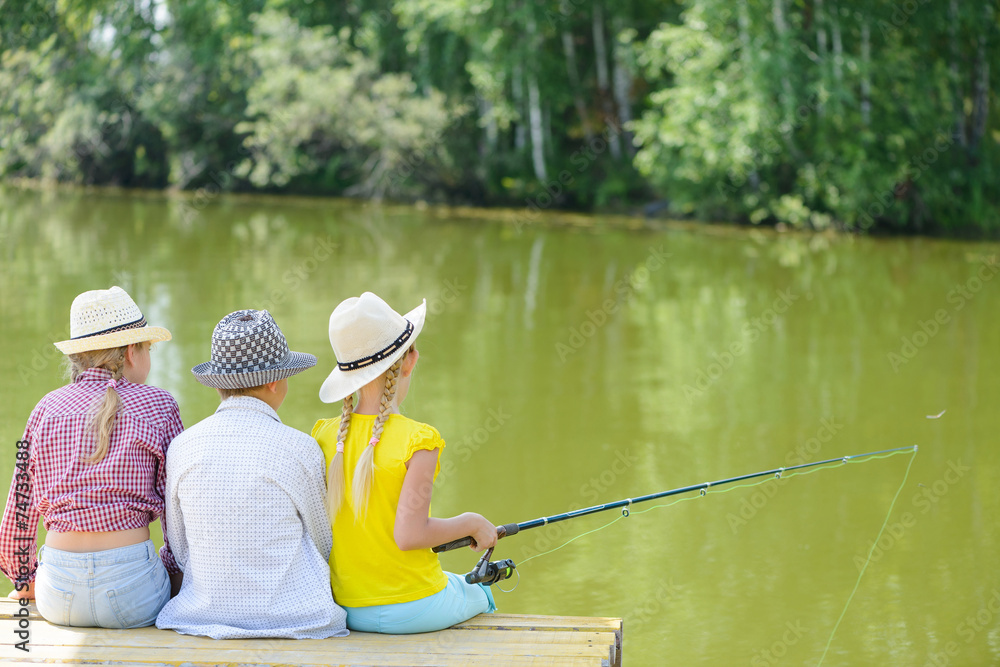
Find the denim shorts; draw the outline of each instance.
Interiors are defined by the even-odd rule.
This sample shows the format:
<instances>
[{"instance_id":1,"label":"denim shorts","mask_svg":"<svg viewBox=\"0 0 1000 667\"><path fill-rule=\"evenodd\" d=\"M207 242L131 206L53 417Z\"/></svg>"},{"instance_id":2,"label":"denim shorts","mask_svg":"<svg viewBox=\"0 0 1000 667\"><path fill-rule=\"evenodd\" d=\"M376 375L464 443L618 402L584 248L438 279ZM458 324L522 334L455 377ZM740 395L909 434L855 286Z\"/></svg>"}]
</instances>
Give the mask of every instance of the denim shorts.
<instances>
[{"instance_id":1,"label":"denim shorts","mask_svg":"<svg viewBox=\"0 0 1000 667\"><path fill-rule=\"evenodd\" d=\"M39 614L50 623L66 626L116 628L132 628L152 625L161 609L169 599L170 591L169 577L151 540L120 548L86 553L74 553L43 546L40 553L35 585L36 604Z\"/></svg>"},{"instance_id":2,"label":"denim shorts","mask_svg":"<svg viewBox=\"0 0 1000 667\"><path fill-rule=\"evenodd\" d=\"M347 625L350 630L392 634L410 634L441 630L469 619L481 613L492 613L496 608L490 588L481 584L467 584L463 575L445 572L448 582L445 589L428 597L409 602L365 607L343 607L347 613Z\"/></svg>"}]
</instances>

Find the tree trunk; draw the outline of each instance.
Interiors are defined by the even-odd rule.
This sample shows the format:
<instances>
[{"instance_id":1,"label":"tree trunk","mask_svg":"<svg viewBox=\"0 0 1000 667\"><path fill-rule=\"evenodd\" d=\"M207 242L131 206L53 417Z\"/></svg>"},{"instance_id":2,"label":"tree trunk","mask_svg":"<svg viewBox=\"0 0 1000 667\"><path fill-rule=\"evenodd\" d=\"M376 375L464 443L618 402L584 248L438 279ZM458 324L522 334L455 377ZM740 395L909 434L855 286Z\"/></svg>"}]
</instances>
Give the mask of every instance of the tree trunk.
<instances>
[{"instance_id":1,"label":"tree trunk","mask_svg":"<svg viewBox=\"0 0 1000 667\"><path fill-rule=\"evenodd\" d=\"M587 112L580 82L576 58L574 41L571 32L567 30L562 30L562 41L567 67L567 73L573 94L575 108L580 120L582 129L586 138L588 145L592 142L594 135Z\"/></svg>"},{"instance_id":2,"label":"tree trunk","mask_svg":"<svg viewBox=\"0 0 1000 667\"><path fill-rule=\"evenodd\" d=\"M862 67L861 90L861 102L860 106L863 124L867 127L870 126L871 114L871 51L870 26L867 17L863 17L861 29L861 51Z\"/></svg>"},{"instance_id":3,"label":"tree trunk","mask_svg":"<svg viewBox=\"0 0 1000 667\"><path fill-rule=\"evenodd\" d=\"M595 52L597 71L598 86L605 118L605 123L610 125L616 122L610 91L608 67L608 59L605 41L605 32L603 20L603 10L599 2L594 4L592 19ZM612 157L616 160L621 159L621 148L618 129L610 126L607 134L608 142Z\"/></svg>"},{"instance_id":4,"label":"tree trunk","mask_svg":"<svg viewBox=\"0 0 1000 667\"><path fill-rule=\"evenodd\" d=\"M989 70L989 60L987 56L988 39L987 35L993 24L992 10L989 4L984 3L984 14L977 45L975 65L975 77L970 148L975 151L986 132L989 104L990 89Z\"/></svg>"},{"instance_id":5,"label":"tree trunk","mask_svg":"<svg viewBox=\"0 0 1000 667\"><path fill-rule=\"evenodd\" d=\"M837 84L842 84L843 78L843 49L839 15L835 5L831 11L832 21L832 37L833 59L833 66L834 78Z\"/></svg>"},{"instance_id":6,"label":"tree trunk","mask_svg":"<svg viewBox=\"0 0 1000 667\"><path fill-rule=\"evenodd\" d=\"M959 143L963 147L967 145L967 140L965 122L964 97L959 63L960 59L960 51L958 42L959 24L959 17L958 0L951 0L949 6L950 65L949 69L952 82L953 94L953 101L955 112L955 125L954 134Z\"/></svg>"},{"instance_id":7,"label":"tree trunk","mask_svg":"<svg viewBox=\"0 0 1000 667\"><path fill-rule=\"evenodd\" d=\"M743 72L744 76L748 76L753 72L752 65L752 47L750 35L750 19L748 10L745 1L738 3L738 33L741 47L740 54L740 59L743 66Z\"/></svg>"},{"instance_id":8,"label":"tree trunk","mask_svg":"<svg viewBox=\"0 0 1000 667\"><path fill-rule=\"evenodd\" d=\"M544 153L544 140L543 123L540 102L540 96L536 74L532 71L528 72L528 86L530 131L532 147L532 162L536 178L543 181L547 179L547 174Z\"/></svg>"},{"instance_id":9,"label":"tree trunk","mask_svg":"<svg viewBox=\"0 0 1000 667\"><path fill-rule=\"evenodd\" d=\"M514 66L512 73L512 98L518 114L518 120L515 127L514 136L514 145L515 149L519 154L523 151L526 145L526 129L524 103L524 98L521 66L519 64Z\"/></svg>"},{"instance_id":10,"label":"tree trunk","mask_svg":"<svg viewBox=\"0 0 1000 667\"><path fill-rule=\"evenodd\" d=\"M636 151L631 132L626 129L632 119L629 99L632 86L632 77L625 59L624 49L617 38L624 26L620 19L616 19L613 24L615 36L612 47L614 66L613 71L614 93L615 100L618 111L618 118L619 126L625 145L630 157L634 159Z\"/></svg>"},{"instance_id":11,"label":"tree trunk","mask_svg":"<svg viewBox=\"0 0 1000 667\"><path fill-rule=\"evenodd\" d=\"M780 103L782 125L786 124L790 128L794 128L794 112L796 105L790 78L788 73L790 68L788 59L789 47L787 36L787 23L785 22L783 0L773 0L772 7L772 19L778 39L777 57L779 61L778 66L781 72L781 98ZM798 159L802 157L795 143L793 131L781 133L791 154Z\"/></svg>"},{"instance_id":12,"label":"tree trunk","mask_svg":"<svg viewBox=\"0 0 1000 667\"><path fill-rule=\"evenodd\" d=\"M827 41L826 24L823 4L823 0L815 0L815 16L814 16L816 27L816 47L819 60L820 80L825 82L828 72L827 67ZM821 117L824 112L822 100L818 100L816 109L817 115Z\"/></svg>"},{"instance_id":13,"label":"tree trunk","mask_svg":"<svg viewBox=\"0 0 1000 667\"><path fill-rule=\"evenodd\" d=\"M743 68L743 77L749 77L753 71L753 53L750 32L750 17L746 2L739 2L738 7L738 32L740 43L740 58ZM747 177L750 184L754 191L759 190L760 178L756 166L761 156L757 155L753 161L750 172Z\"/></svg>"},{"instance_id":14,"label":"tree trunk","mask_svg":"<svg viewBox=\"0 0 1000 667\"><path fill-rule=\"evenodd\" d=\"M825 59L827 48L827 39L823 8L823 0L815 0L815 14L817 49L817 53L821 61Z\"/></svg>"},{"instance_id":15,"label":"tree trunk","mask_svg":"<svg viewBox=\"0 0 1000 667\"><path fill-rule=\"evenodd\" d=\"M536 179L543 181L547 180L547 173L545 161L544 134L540 95L536 70L529 64L527 70L528 97L529 105L530 132L532 147L532 161ZM532 16L528 22L529 43L533 46L533 52L537 52L540 47L535 21Z\"/></svg>"},{"instance_id":16,"label":"tree trunk","mask_svg":"<svg viewBox=\"0 0 1000 667\"><path fill-rule=\"evenodd\" d=\"M498 126L496 120L492 115L493 105L489 100L480 95L478 101L480 119L485 119L485 143L481 148L481 156L485 158L489 154L495 154L498 144Z\"/></svg>"}]
</instances>

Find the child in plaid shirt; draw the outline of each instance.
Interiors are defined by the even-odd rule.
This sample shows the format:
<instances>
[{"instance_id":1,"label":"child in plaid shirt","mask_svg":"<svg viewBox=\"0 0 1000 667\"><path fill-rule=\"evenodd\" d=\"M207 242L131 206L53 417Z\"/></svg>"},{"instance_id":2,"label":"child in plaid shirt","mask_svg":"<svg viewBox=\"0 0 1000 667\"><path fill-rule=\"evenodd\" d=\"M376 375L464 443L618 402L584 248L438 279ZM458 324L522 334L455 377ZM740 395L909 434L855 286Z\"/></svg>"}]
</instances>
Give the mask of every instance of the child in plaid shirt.
<instances>
[{"instance_id":1,"label":"child in plaid shirt","mask_svg":"<svg viewBox=\"0 0 1000 667\"><path fill-rule=\"evenodd\" d=\"M55 343L68 358L71 383L45 395L32 412L18 447L18 458L0 528L0 571L16 584L10 597L36 600L39 613L51 623L74 626L118 628L150 626L170 595L172 577L179 587L179 571L166 542L158 555L150 539L149 524L164 514L165 454L170 441L183 430L177 403L167 391L144 384L150 369L150 344L172 338L166 328L148 326L139 308L123 289L114 287L82 293L71 306L71 340ZM47 539L37 559L35 553L38 517L44 519Z\"/></svg>"}]
</instances>

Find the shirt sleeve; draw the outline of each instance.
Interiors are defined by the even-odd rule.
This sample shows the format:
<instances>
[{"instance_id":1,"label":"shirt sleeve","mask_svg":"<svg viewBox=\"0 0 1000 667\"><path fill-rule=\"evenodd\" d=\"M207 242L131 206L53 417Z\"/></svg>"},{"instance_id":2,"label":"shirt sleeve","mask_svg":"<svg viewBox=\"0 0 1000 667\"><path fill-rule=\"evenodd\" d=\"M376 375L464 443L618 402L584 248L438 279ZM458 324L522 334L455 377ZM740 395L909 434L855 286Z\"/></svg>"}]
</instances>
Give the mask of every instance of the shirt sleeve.
<instances>
[{"instance_id":1,"label":"shirt sleeve","mask_svg":"<svg viewBox=\"0 0 1000 667\"><path fill-rule=\"evenodd\" d=\"M167 494L167 476L166 463L167 451L172 440L180 434L184 429L177 404L174 401L165 427L164 440L164 459L163 464L158 466L155 483L156 492L164 499L164 513L161 519L161 524L164 542L159 552L161 560L169 573L174 574L182 571L177 563L170 546L167 527L167 507L171 500Z\"/></svg>"},{"instance_id":2,"label":"shirt sleeve","mask_svg":"<svg viewBox=\"0 0 1000 667\"><path fill-rule=\"evenodd\" d=\"M22 439L17 442L15 465L8 496L2 519L0 519L0 571L15 584L19 581L34 582L37 566L37 530L40 514L36 508L33 487L34 460L31 449L31 440L44 412L41 402L31 414Z\"/></svg>"},{"instance_id":3,"label":"shirt sleeve","mask_svg":"<svg viewBox=\"0 0 1000 667\"><path fill-rule=\"evenodd\" d=\"M175 454L168 465L164 504L164 513L161 520L164 544L160 551L161 560L169 573L182 572L187 561L188 549L183 515L177 493L181 479L185 473L183 462L178 460Z\"/></svg>"},{"instance_id":4,"label":"shirt sleeve","mask_svg":"<svg viewBox=\"0 0 1000 667\"><path fill-rule=\"evenodd\" d=\"M416 451L423 450L443 449L445 445L445 441L435 427L425 424L421 424L411 435L407 448L405 459L407 462L411 458ZM436 478L440 469L440 457L439 455L435 467L434 478Z\"/></svg>"},{"instance_id":5,"label":"shirt sleeve","mask_svg":"<svg viewBox=\"0 0 1000 667\"><path fill-rule=\"evenodd\" d=\"M306 446L314 448L314 452L307 452L296 457L301 468L301 472L294 484L290 483L286 490L301 517L306 531L324 559L328 560L332 549L332 528L325 504L326 491L324 458L316 441L309 437Z\"/></svg>"},{"instance_id":6,"label":"shirt sleeve","mask_svg":"<svg viewBox=\"0 0 1000 667\"><path fill-rule=\"evenodd\" d=\"M333 420L329 419L322 419L318 420L311 431L311 435L318 443L326 462L328 462L336 454L336 444L335 439L338 432L340 419L338 418Z\"/></svg>"}]
</instances>

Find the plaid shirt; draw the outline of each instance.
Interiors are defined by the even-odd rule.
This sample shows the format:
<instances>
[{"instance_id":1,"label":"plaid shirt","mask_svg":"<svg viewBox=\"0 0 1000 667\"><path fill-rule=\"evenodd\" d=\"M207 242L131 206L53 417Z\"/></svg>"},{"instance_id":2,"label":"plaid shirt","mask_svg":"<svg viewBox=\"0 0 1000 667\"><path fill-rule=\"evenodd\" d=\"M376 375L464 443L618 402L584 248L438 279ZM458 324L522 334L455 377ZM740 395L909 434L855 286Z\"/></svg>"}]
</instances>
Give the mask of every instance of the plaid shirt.
<instances>
[{"instance_id":1,"label":"plaid shirt","mask_svg":"<svg viewBox=\"0 0 1000 667\"><path fill-rule=\"evenodd\" d=\"M166 476L165 457L169 442L184 429L176 401L166 390L121 380L116 390L122 401L106 457L92 465L82 460L93 451L97 440L91 427L93 407L103 399L111 374L106 369L87 369L72 383L47 394L33 410L26 427L19 454L0 528L0 571L10 579L35 579L37 524L40 514L48 531L104 532L146 527L163 514ZM168 572L180 572L165 539L160 555Z\"/></svg>"}]
</instances>

